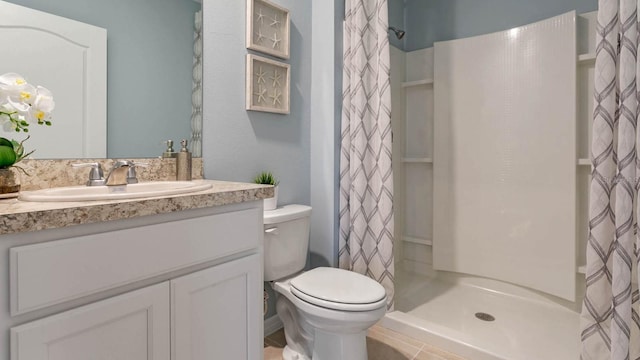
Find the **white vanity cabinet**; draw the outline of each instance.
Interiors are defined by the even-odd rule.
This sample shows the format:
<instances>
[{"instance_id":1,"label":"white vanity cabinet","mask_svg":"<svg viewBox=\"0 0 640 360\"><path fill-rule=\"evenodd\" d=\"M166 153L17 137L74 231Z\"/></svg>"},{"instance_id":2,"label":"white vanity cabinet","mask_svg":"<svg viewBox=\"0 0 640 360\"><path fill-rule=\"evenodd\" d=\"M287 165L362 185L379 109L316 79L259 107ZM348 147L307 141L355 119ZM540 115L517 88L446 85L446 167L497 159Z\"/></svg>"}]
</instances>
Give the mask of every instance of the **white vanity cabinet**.
<instances>
[{"instance_id":1,"label":"white vanity cabinet","mask_svg":"<svg viewBox=\"0 0 640 360\"><path fill-rule=\"evenodd\" d=\"M262 334L255 330L262 328L262 308L255 306L260 295L254 291L262 286L262 262L258 255L247 257L181 277L171 281L172 360L221 359L262 359L262 346L254 346L263 344Z\"/></svg>"},{"instance_id":2,"label":"white vanity cabinet","mask_svg":"<svg viewBox=\"0 0 640 360\"><path fill-rule=\"evenodd\" d=\"M11 360L45 360L131 359L170 360L169 284L165 282L101 301L56 315L22 325L11 329Z\"/></svg>"},{"instance_id":3,"label":"white vanity cabinet","mask_svg":"<svg viewBox=\"0 0 640 360\"><path fill-rule=\"evenodd\" d=\"M262 202L254 202L178 212L70 228L68 236L61 230L15 235L15 239L8 238L7 251L9 255L9 303L0 316L0 326L7 336L0 345L10 343L10 360L73 360L77 359L152 360L200 360L211 359L256 360L262 358Z\"/></svg>"}]
</instances>

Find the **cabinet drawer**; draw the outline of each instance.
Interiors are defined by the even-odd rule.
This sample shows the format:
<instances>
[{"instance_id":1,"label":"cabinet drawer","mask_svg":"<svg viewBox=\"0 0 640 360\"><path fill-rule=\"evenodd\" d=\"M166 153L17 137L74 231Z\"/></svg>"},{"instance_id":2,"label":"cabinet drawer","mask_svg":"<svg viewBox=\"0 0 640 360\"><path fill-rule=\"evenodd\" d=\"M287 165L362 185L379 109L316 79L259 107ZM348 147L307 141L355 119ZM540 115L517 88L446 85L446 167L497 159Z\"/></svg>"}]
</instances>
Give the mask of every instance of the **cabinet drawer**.
<instances>
[{"instance_id":1,"label":"cabinet drawer","mask_svg":"<svg viewBox=\"0 0 640 360\"><path fill-rule=\"evenodd\" d=\"M11 314L16 315L78 298L94 293L236 253L258 247L262 231L262 209L250 209L213 215L77 237L38 244L10 248L10 282Z\"/></svg>"}]
</instances>

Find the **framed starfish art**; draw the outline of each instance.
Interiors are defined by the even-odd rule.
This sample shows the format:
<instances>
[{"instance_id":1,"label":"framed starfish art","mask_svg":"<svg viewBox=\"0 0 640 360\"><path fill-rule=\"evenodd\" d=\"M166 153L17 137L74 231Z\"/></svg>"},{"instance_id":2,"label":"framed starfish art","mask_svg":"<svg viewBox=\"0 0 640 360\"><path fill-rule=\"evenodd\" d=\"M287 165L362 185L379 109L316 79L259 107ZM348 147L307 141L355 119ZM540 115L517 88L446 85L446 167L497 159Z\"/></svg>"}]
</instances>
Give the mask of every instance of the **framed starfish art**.
<instances>
[{"instance_id":1,"label":"framed starfish art","mask_svg":"<svg viewBox=\"0 0 640 360\"><path fill-rule=\"evenodd\" d=\"M290 19L289 10L266 0L247 0L246 37L246 48L261 52L284 59L289 59L290 53L290 35L289 37Z\"/></svg>"},{"instance_id":2,"label":"framed starfish art","mask_svg":"<svg viewBox=\"0 0 640 360\"><path fill-rule=\"evenodd\" d=\"M290 98L290 65L282 62L276 61L255 55L251 54L247 54L246 59L246 110L269 112L284 114L289 114L290 110L289 102Z\"/></svg>"}]
</instances>

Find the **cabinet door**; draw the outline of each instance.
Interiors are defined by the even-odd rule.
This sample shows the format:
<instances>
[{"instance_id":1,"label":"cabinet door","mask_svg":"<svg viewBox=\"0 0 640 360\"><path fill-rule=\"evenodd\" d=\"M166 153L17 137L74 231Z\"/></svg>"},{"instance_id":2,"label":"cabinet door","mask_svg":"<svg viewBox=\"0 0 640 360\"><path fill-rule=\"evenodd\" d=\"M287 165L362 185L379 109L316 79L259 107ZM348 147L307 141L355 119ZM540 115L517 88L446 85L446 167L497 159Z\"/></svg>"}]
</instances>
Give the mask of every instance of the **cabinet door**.
<instances>
[{"instance_id":1,"label":"cabinet door","mask_svg":"<svg viewBox=\"0 0 640 360\"><path fill-rule=\"evenodd\" d=\"M262 325L262 263L260 255L256 254L194 273L171 281L172 347L172 360L209 360L218 359L251 360L262 359L263 330Z\"/></svg>"},{"instance_id":2,"label":"cabinet door","mask_svg":"<svg viewBox=\"0 0 640 360\"><path fill-rule=\"evenodd\" d=\"M25 324L11 329L11 360L78 360L99 359L122 360L166 360L170 359L169 340L170 335L169 302L169 282L159 284L134 291L62 313Z\"/></svg>"}]
</instances>

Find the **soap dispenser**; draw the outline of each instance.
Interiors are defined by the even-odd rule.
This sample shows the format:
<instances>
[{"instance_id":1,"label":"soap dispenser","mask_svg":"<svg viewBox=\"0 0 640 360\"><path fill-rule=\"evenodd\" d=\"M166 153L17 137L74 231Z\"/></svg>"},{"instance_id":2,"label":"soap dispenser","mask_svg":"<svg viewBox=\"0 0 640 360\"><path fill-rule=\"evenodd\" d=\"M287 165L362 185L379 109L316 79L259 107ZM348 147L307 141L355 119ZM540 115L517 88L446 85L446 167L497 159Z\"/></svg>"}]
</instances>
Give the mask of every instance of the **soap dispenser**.
<instances>
[{"instance_id":1,"label":"soap dispenser","mask_svg":"<svg viewBox=\"0 0 640 360\"><path fill-rule=\"evenodd\" d=\"M173 147L173 140L169 140L165 141L167 147L165 151L163 152L162 157L163 158L176 158L177 154L174 150Z\"/></svg>"},{"instance_id":2,"label":"soap dispenser","mask_svg":"<svg viewBox=\"0 0 640 360\"><path fill-rule=\"evenodd\" d=\"M187 148L187 140L183 139L181 142L181 149L178 153L176 159L176 179L179 181L190 181L192 178L192 155Z\"/></svg>"}]
</instances>

